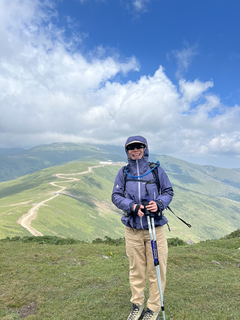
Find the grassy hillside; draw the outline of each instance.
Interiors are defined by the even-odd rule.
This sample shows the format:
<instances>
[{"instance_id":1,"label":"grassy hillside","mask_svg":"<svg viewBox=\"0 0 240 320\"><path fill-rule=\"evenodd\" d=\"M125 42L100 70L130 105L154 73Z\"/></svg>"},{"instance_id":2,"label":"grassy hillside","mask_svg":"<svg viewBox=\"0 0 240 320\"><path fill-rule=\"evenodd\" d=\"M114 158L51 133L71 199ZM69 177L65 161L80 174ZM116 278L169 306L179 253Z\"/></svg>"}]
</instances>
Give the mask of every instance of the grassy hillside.
<instances>
[{"instance_id":1,"label":"grassy hillside","mask_svg":"<svg viewBox=\"0 0 240 320\"><path fill-rule=\"evenodd\" d=\"M26 238L15 241L4 240L0 242L1 249L0 280L0 316L2 320L15 320L21 317L33 320L60 320L65 319L80 320L119 320L126 319L131 309L128 275L128 260L126 256L124 243L120 241L118 246L108 243L97 244L81 243L68 239L64 240L56 239L47 245L47 239ZM239 230L227 238L203 242L190 246L170 247L167 271L167 284L164 297L166 320L204 320L208 319L219 320L235 320L240 319L239 304L239 295L240 235ZM148 293L147 289L145 293L147 299ZM68 240L71 244L66 244Z\"/></svg>"},{"instance_id":2,"label":"grassy hillside","mask_svg":"<svg viewBox=\"0 0 240 320\"><path fill-rule=\"evenodd\" d=\"M56 235L60 237L72 237L86 241L91 241L97 237L109 236L113 238L118 238L124 236L124 228L120 220L122 211L116 209L111 202L111 193L115 177L121 166L115 165L109 165L93 168L91 172L80 175L78 173L87 171L89 166L99 166L99 161L78 161L42 170L11 181L0 183L0 238L29 235L29 231L16 222L37 204L54 197L39 207L36 218L31 223L31 227L45 235ZM175 195L171 207L174 212L192 225L191 229L175 218L173 214L168 211L164 212L170 223L171 232L166 231L167 238L178 237L186 240L191 239L196 242L208 239L216 239L234 230L240 226L240 203L227 198L219 197L217 191L202 179L193 178L205 187L201 189L193 187L192 177L188 176L189 180L181 183L175 177L176 173L168 172L173 185ZM79 180L70 181L71 176ZM58 194L62 187L67 187ZM57 176L59 173L68 175Z\"/></svg>"},{"instance_id":3,"label":"grassy hillside","mask_svg":"<svg viewBox=\"0 0 240 320\"><path fill-rule=\"evenodd\" d=\"M48 168L8 182L0 183L0 217L1 221L0 232L0 238L8 237L29 235L28 231L15 222L35 204L48 199L57 192L60 188L50 185L50 182L57 181L59 186L63 186L67 187L65 192L47 203L39 209L37 220L33 221L32 226L45 234L57 234L64 237L70 237L74 236L78 239L91 240L99 236L103 236L107 235L115 237L123 236L123 227L120 221L120 212L111 204L110 197L112 185L107 174L113 178L119 169L119 166L113 166L106 170L106 178L99 178L99 182L94 187L94 173L78 176L81 180L74 182L70 182L66 179L55 178L55 174L60 173L65 174L83 172L87 170L89 166L94 166L99 165L99 162L79 162ZM104 185L101 187L101 180L104 179ZM75 194L72 193L73 189L75 190Z\"/></svg>"},{"instance_id":4,"label":"grassy hillside","mask_svg":"<svg viewBox=\"0 0 240 320\"><path fill-rule=\"evenodd\" d=\"M81 215L81 220L87 222L88 228L81 227L74 235L77 239L85 239L92 240L96 235L100 237L107 235L114 237L122 236L124 231L122 225L119 225L120 217L121 212L112 205L110 199L114 179L119 168L118 166L106 166L102 168L95 168L93 175L84 175L80 181L67 189L65 198L61 200L62 196L57 198L48 209L48 214L45 207L41 207L39 211L39 218L33 222L33 227L42 230L45 223L47 214L55 217L56 221L62 221L59 223L65 227L65 220L68 220L68 224L74 226L74 222L70 222L69 215L73 218L74 212ZM191 185L188 189L179 186L173 182L175 196L171 206L175 213L193 225L191 229L176 219L174 215L168 211L165 212L170 224L171 232L167 232L167 237L179 237L185 240L191 239L197 242L206 239L218 238L234 230L240 223L240 203L224 198L218 198L214 195L191 191ZM56 211L62 208L66 208L62 212L69 212L67 217ZM45 230L44 234L51 234L51 232ZM46 227L52 226L50 220ZM54 228L54 231L61 235L65 235L65 233L58 233ZM67 206L72 209L67 211ZM73 230L70 226L68 230Z\"/></svg>"},{"instance_id":5,"label":"grassy hillside","mask_svg":"<svg viewBox=\"0 0 240 320\"><path fill-rule=\"evenodd\" d=\"M161 165L171 178L171 181L176 185L198 192L203 193L210 196L227 198L236 201L240 202L240 170L236 169L227 169L210 166L198 165L194 164L181 160L168 156L156 156L154 160L159 160Z\"/></svg>"}]
</instances>

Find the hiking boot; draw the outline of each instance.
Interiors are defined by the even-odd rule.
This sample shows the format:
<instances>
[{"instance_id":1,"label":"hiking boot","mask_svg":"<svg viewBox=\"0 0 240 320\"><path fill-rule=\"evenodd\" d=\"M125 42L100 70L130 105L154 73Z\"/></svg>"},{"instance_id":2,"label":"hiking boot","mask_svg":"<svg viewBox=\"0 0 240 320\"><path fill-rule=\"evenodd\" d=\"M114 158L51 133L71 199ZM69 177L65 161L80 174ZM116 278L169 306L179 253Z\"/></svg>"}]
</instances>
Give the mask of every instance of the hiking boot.
<instances>
[{"instance_id":1,"label":"hiking boot","mask_svg":"<svg viewBox=\"0 0 240 320\"><path fill-rule=\"evenodd\" d=\"M140 318L144 312L144 304L140 305L132 303L132 308L131 312L128 317L127 320L136 320L140 319Z\"/></svg>"},{"instance_id":2,"label":"hiking boot","mask_svg":"<svg viewBox=\"0 0 240 320\"><path fill-rule=\"evenodd\" d=\"M144 316L142 320L159 320L160 318L159 319L159 314L158 312L154 312L148 308L147 307L146 313L145 311Z\"/></svg>"}]
</instances>

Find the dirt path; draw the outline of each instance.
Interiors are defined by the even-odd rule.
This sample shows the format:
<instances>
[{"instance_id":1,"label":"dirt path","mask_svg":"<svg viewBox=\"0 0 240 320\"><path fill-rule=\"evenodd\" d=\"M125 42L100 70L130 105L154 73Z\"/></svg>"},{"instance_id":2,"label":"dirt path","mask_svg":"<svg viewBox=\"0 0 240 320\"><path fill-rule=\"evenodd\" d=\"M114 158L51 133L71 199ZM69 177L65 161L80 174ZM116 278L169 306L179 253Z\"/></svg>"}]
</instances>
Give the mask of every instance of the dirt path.
<instances>
[{"instance_id":1,"label":"dirt path","mask_svg":"<svg viewBox=\"0 0 240 320\"><path fill-rule=\"evenodd\" d=\"M81 175L91 173L93 173L93 168L103 167L105 165L98 165L100 166L96 166L88 167L88 170L83 172L70 174L64 174L60 173L53 175L56 177L60 179L64 179L69 181L58 181L60 182L55 181L48 183L53 186L61 189L53 193L55 194L55 195L39 203L33 205L33 207L25 214L20 218L18 219L17 223L18 223L23 227L27 229L32 235L37 236L43 236L42 233L31 227L31 222L37 218L37 212L40 206L44 205L47 202L55 198L64 191L67 187L61 186L57 184L64 182L68 182L79 181L80 179L71 176Z\"/></svg>"}]
</instances>

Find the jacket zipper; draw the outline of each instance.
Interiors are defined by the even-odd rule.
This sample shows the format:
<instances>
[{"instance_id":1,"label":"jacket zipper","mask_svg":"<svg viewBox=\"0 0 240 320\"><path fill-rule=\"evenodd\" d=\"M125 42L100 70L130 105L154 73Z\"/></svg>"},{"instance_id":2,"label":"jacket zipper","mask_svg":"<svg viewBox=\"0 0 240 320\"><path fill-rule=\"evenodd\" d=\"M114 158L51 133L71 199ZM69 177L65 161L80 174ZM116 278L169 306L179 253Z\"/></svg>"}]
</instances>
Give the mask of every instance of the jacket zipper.
<instances>
[{"instance_id":1,"label":"jacket zipper","mask_svg":"<svg viewBox=\"0 0 240 320\"><path fill-rule=\"evenodd\" d=\"M139 204L141 204L141 193L140 186L141 188L141 183L139 180L138 185L139 200ZM138 161L138 159L136 159L137 169L137 174L139 178L140 175ZM142 217L141 219L140 217L140 222L142 230L143 228ZM140 178L137 179L140 180Z\"/></svg>"}]
</instances>

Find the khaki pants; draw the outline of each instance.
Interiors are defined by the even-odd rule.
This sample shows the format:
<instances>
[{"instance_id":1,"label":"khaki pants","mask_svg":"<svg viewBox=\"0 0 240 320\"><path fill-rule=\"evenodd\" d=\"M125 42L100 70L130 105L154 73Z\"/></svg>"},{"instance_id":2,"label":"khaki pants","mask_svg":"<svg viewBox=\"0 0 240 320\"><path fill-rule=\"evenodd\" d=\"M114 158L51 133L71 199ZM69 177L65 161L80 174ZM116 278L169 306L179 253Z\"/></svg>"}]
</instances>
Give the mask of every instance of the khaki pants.
<instances>
[{"instance_id":1,"label":"khaki pants","mask_svg":"<svg viewBox=\"0 0 240 320\"><path fill-rule=\"evenodd\" d=\"M132 229L128 227L125 227L126 251L129 261L130 272L129 274L132 296L130 301L133 303L142 305L144 302L144 291L146 284L146 274L147 274L149 285L149 298L147 302L147 307L154 312L159 312L161 305L160 298L152 252L149 231L145 230ZM156 228L156 237L158 250L158 254L161 278L162 291L164 291L166 280L166 272L168 248L163 225Z\"/></svg>"}]
</instances>

